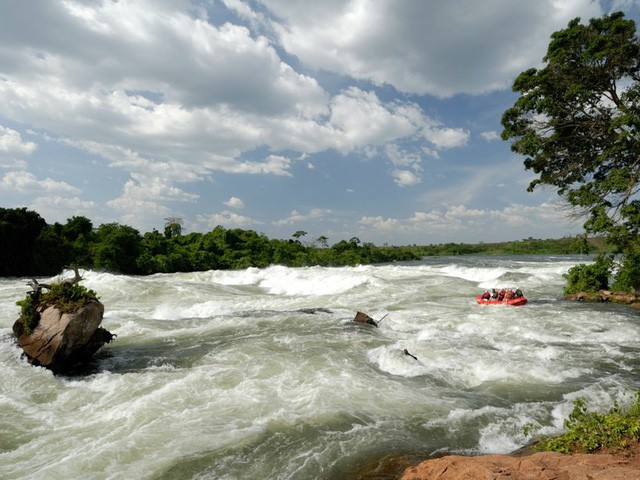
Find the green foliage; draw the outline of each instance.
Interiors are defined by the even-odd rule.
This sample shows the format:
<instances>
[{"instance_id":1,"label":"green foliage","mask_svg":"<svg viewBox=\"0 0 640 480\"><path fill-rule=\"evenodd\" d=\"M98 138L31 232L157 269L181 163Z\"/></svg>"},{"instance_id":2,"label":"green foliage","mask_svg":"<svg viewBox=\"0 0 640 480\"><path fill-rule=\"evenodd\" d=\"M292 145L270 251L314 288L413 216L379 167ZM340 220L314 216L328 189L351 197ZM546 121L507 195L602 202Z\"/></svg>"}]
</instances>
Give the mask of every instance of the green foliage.
<instances>
[{"instance_id":1,"label":"green foliage","mask_svg":"<svg viewBox=\"0 0 640 480\"><path fill-rule=\"evenodd\" d=\"M575 400L573 410L564 423L566 431L560 436L551 438L543 437L537 445L537 449L545 451L556 451L568 454L582 452L595 452L602 449L611 449L615 451L621 451L640 440L640 392L636 392L635 399L630 406L625 409L621 408L617 402L607 413L589 412L583 399Z\"/></svg>"},{"instance_id":2,"label":"green foliage","mask_svg":"<svg viewBox=\"0 0 640 480\"><path fill-rule=\"evenodd\" d=\"M51 284L50 290L42 294L39 301L39 305L53 305L63 313L72 313L76 311L86 304L89 300L96 300L97 296L95 292L77 283L73 284L65 282Z\"/></svg>"},{"instance_id":3,"label":"green foliage","mask_svg":"<svg viewBox=\"0 0 640 480\"><path fill-rule=\"evenodd\" d=\"M334 266L387 263L397 261L409 261L432 255L501 254L556 254L587 253L601 250L602 239L588 239L583 236L553 240L527 239L522 241L480 244L448 244L421 246L377 246L354 237L339 241L329 248L326 235L318 237L318 246L307 245L299 240L307 232L297 231L289 240L271 239L252 230L229 229L219 226L207 233L191 233L184 235L179 228L181 219L172 219L175 228L164 234L155 229L141 236L136 229L115 223L104 224L95 229L88 218L74 216L63 225L58 223L49 226L34 212L19 209L6 211L9 221L5 222L7 237L0 237L0 244L30 244L20 236L25 231L20 227L23 222L35 221L37 227L31 233L37 237L29 259L23 259L24 265L17 262L12 268L13 275L53 275L72 263L85 268L132 274L171 273L181 271L202 271L214 269L241 269L249 267L265 267L275 264L293 267L314 266ZM2 231L2 212L0 208L0 231Z\"/></svg>"},{"instance_id":4,"label":"green foliage","mask_svg":"<svg viewBox=\"0 0 640 480\"><path fill-rule=\"evenodd\" d=\"M29 292L24 299L16 302L16 305L21 307L21 312L20 317L22 321L25 333L30 334L37 325L40 317L37 311L38 301L37 292Z\"/></svg>"},{"instance_id":5,"label":"green foliage","mask_svg":"<svg viewBox=\"0 0 640 480\"><path fill-rule=\"evenodd\" d=\"M580 264L570 268L568 272L564 276L567 280L567 284L564 290L565 295L579 292L596 293L602 289L608 289L609 279L613 265L613 261L610 256L600 255L593 264L588 265L584 264Z\"/></svg>"},{"instance_id":6,"label":"green foliage","mask_svg":"<svg viewBox=\"0 0 640 480\"><path fill-rule=\"evenodd\" d=\"M29 275L38 273L34 260L36 249L36 240L47 225L44 219L38 214L25 208L10 209L0 208L0 276L12 276Z\"/></svg>"},{"instance_id":7,"label":"green foliage","mask_svg":"<svg viewBox=\"0 0 640 480\"><path fill-rule=\"evenodd\" d=\"M137 273L137 268L136 261L139 255L141 238L139 232L134 228L124 225L120 225L116 223L102 224L96 232L97 242L92 245L93 261L93 267L126 274L133 274Z\"/></svg>"},{"instance_id":8,"label":"green foliage","mask_svg":"<svg viewBox=\"0 0 640 480\"><path fill-rule=\"evenodd\" d=\"M637 250L627 253L621 263L613 284L612 288L616 291L628 293L634 293L640 291L640 252Z\"/></svg>"},{"instance_id":9,"label":"green foliage","mask_svg":"<svg viewBox=\"0 0 640 480\"><path fill-rule=\"evenodd\" d=\"M551 186L585 217L584 229L590 235L606 235L615 252L630 257L624 261L620 284L630 288L639 288L637 255L633 254L640 231L640 202L637 197L640 174L640 66L640 42L634 21L625 19L623 13L617 12L610 15L592 19L585 26L577 19L572 20L565 29L553 33L544 61L547 65L540 70L533 68L521 73L513 83L513 90L521 95L512 107L505 111L502 118L502 139L512 141L511 149L525 157L524 166L538 175L529 186L530 191L541 185ZM588 277L592 273L584 270L574 274L576 278Z\"/></svg>"}]
</instances>

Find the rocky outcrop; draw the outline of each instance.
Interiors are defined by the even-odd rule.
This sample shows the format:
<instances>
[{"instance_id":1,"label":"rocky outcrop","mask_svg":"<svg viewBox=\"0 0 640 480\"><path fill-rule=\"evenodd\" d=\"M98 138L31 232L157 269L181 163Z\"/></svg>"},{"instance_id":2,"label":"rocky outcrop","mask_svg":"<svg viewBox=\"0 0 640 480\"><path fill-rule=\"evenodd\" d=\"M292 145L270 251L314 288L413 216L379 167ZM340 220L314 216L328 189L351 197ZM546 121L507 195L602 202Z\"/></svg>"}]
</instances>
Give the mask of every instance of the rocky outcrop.
<instances>
[{"instance_id":1,"label":"rocky outcrop","mask_svg":"<svg viewBox=\"0 0 640 480\"><path fill-rule=\"evenodd\" d=\"M599 302L607 302L625 304L630 305L636 308L640 308L640 299L637 295L606 290L601 290L596 293L578 292L565 296L566 300L576 301Z\"/></svg>"},{"instance_id":2,"label":"rocky outcrop","mask_svg":"<svg viewBox=\"0 0 640 480\"><path fill-rule=\"evenodd\" d=\"M46 367L57 373L72 373L88 361L105 343L109 343L115 336L100 326L104 312L104 307L93 292L75 285L82 279L75 268L75 277L54 285L39 284L35 279L29 283L33 290L27 294L26 299L17 303L23 307L21 315L12 326L17 343L23 351L30 364ZM42 294L42 288L50 289L50 294Z\"/></svg>"},{"instance_id":3,"label":"rocky outcrop","mask_svg":"<svg viewBox=\"0 0 640 480\"><path fill-rule=\"evenodd\" d=\"M625 480L640 479L640 456L637 448L620 455L606 454L583 454L565 455L555 452L540 452L521 456L511 455L484 455L476 457L451 455L425 461L404 471L401 480L489 480L552 480Z\"/></svg>"},{"instance_id":4,"label":"rocky outcrop","mask_svg":"<svg viewBox=\"0 0 640 480\"><path fill-rule=\"evenodd\" d=\"M63 313L54 306L47 306L43 309L38 311L40 319L38 324L31 333L25 333L22 319L15 320L13 328L18 344L31 364L44 366L56 372L65 372L73 370L78 364L86 361L92 357L99 348L113 339L113 335L106 330L99 327L104 313L104 306L99 301L95 300L87 303L75 313Z\"/></svg>"}]
</instances>

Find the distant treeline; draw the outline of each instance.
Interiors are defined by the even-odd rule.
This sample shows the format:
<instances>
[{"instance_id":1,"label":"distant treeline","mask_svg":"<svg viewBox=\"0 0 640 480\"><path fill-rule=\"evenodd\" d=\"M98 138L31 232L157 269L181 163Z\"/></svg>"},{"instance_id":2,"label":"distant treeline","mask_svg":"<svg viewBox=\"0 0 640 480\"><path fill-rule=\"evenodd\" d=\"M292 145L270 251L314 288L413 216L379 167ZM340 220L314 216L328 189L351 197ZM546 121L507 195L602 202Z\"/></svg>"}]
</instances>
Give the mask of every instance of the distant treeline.
<instances>
[{"instance_id":1,"label":"distant treeline","mask_svg":"<svg viewBox=\"0 0 640 480\"><path fill-rule=\"evenodd\" d=\"M557 240L542 240L530 239L512 242L479 244L448 244L420 246L376 246L370 243L363 243L356 237L328 246L327 237L321 236L311 244L300 242L307 232L299 231L293 234L291 239L271 239L252 230L216 228L209 232L182 234L181 219L169 219L162 233L155 229L143 234L132 227L115 223L102 224L96 228L88 218L76 215L63 224L57 222L50 225L36 212L23 208L10 209L0 208L0 276L40 276L57 274L66 266L74 264L81 268L139 275L218 269L241 269L251 267L265 267L275 264L294 267L309 266L338 266L416 260L426 256L481 254L569 254L598 252L603 247L596 240L579 237L569 237Z\"/></svg>"}]
</instances>

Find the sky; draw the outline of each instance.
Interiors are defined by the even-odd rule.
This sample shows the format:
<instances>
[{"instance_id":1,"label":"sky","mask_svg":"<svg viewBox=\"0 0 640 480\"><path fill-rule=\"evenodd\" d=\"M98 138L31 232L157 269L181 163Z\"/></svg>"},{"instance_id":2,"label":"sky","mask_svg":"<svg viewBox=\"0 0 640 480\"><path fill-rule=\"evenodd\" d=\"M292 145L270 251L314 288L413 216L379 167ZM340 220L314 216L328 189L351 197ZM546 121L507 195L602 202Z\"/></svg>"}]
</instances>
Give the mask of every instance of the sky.
<instances>
[{"instance_id":1,"label":"sky","mask_svg":"<svg viewBox=\"0 0 640 480\"><path fill-rule=\"evenodd\" d=\"M511 152L509 143L501 140L501 114L518 99L511 87L519 72L542 64L551 35L577 16L583 21L619 10L640 25L640 0L88 0L2 0L0 7L0 208L26 207L37 212L50 224L81 215L95 224L116 222L145 232L164 229L167 219L182 219L184 233L209 231L218 226L254 230L271 238L289 239L295 232L307 232L300 240L310 243L325 236L330 244L356 237L363 242L394 245L489 242L572 236L582 233L582 225L552 188L526 192L534 174L523 167L524 158Z\"/></svg>"}]
</instances>

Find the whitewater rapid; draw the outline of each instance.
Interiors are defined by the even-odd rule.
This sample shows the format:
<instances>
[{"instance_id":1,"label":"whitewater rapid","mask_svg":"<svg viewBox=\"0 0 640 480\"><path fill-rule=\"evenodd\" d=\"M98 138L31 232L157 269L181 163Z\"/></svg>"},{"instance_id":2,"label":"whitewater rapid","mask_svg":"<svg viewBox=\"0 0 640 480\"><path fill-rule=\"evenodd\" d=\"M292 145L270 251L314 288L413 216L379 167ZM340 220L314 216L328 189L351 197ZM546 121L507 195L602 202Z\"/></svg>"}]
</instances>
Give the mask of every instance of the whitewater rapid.
<instances>
[{"instance_id":1,"label":"whitewater rapid","mask_svg":"<svg viewBox=\"0 0 640 480\"><path fill-rule=\"evenodd\" d=\"M20 310L14 303L25 296L27 279L0 278L0 479L176 479L352 479L370 466L399 455L430 455L438 452L501 453L516 450L532 440L523 431L530 424L541 434L558 434L576 398L584 398L591 408L609 408L615 399L624 404L639 387L640 325L638 312L625 306L573 303L562 301L563 275L580 257L451 257L379 266L245 269L241 271L213 271L137 277L85 271L83 285L96 291L105 306L104 326L118 337L101 350L87 376L65 378L26 364L11 337L11 327ZM487 287L520 287L530 301L525 307L478 306L473 298ZM352 322L357 310L382 320L378 328Z\"/></svg>"}]
</instances>

